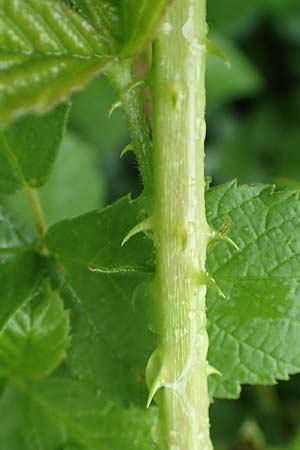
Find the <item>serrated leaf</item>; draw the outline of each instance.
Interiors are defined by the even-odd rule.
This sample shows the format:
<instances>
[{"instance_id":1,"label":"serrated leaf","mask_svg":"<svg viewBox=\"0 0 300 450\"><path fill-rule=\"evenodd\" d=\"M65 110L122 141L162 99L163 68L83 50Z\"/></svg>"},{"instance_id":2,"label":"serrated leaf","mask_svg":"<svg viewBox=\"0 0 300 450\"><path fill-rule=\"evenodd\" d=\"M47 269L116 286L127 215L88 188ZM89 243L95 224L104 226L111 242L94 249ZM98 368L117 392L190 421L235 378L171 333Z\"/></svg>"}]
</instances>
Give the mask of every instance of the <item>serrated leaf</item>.
<instances>
[{"instance_id":1,"label":"serrated leaf","mask_svg":"<svg viewBox=\"0 0 300 450\"><path fill-rule=\"evenodd\" d=\"M146 404L146 387L144 379L145 366L153 344L153 338L148 330L144 312L134 304L133 295L140 283L151 278L153 269L153 250L151 242L143 235L134 236L123 248L121 244L128 231L141 219L140 215L142 208L141 201L131 201L127 196L102 211L96 211L71 221L65 221L52 227L47 234L47 245L52 254L56 256L63 271L63 290L65 298L68 298L71 310L72 336L72 345L69 352L69 359L73 372L102 391L107 396L127 404L134 402Z\"/></svg>"},{"instance_id":2,"label":"serrated leaf","mask_svg":"<svg viewBox=\"0 0 300 450\"><path fill-rule=\"evenodd\" d=\"M98 450L120 450L151 450L150 429L153 423L153 413L143 412L132 407L126 411L109 404L100 396L95 394L83 383L69 379L59 378L51 378L46 380L30 385L27 396L27 400L24 406L25 424L25 431L29 450L40 448L44 450L54 450L61 447L68 448L71 443L78 448Z\"/></svg>"},{"instance_id":3,"label":"serrated leaf","mask_svg":"<svg viewBox=\"0 0 300 450\"><path fill-rule=\"evenodd\" d=\"M152 273L154 269L153 262L153 246L143 233L133 238L123 247L121 245L124 238L133 226L144 218L143 200L131 200L130 196L126 196L107 207L101 210L96 210L72 220L65 220L51 227L46 236L47 243L52 253L65 261L76 261L91 271L95 270L99 273L109 274L135 272ZM81 240L85 234L85 241Z\"/></svg>"},{"instance_id":4,"label":"serrated leaf","mask_svg":"<svg viewBox=\"0 0 300 450\"><path fill-rule=\"evenodd\" d=\"M210 224L219 230L230 217L230 237L241 247L239 252L223 241L209 250L207 268L228 299L222 301L214 291L208 290L208 329L210 340L209 363L221 372L223 376L210 376L211 395L218 397L234 397L238 395L241 383L268 384L300 371L300 347L295 345L300 335L300 305L298 301L300 272L299 242L300 216L300 203L295 194L290 192L272 193L272 189L261 186L235 188L233 183L207 191L207 213ZM124 364L134 360L134 366L144 367L145 360L153 341L144 335L145 318L141 327L136 328L131 340L124 339L132 329L127 324L135 324L137 319L131 306L131 297L135 286L140 282L151 281L151 274L131 278L130 274L100 274L99 280L93 277L98 274L84 271L74 256L78 252L86 258L94 255L84 244L79 251L80 236L70 230L69 245L65 222L49 234L49 247L63 262L66 272L66 278L70 280L68 287L80 310L84 304L85 315L79 313L74 321L77 335L71 360L76 367L76 359L85 361L86 370L83 375L86 380L106 380L106 389L111 388L109 394L114 397L117 384L113 385L114 379L108 380L111 373L116 373L115 369L104 374L104 362L96 350L98 345L106 343L114 355L119 355ZM150 268L153 254L137 240L139 249L127 254L118 253L118 246L111 246L109 235L103 234L107 244L106 250L101 245L94 266L104 272L104 268L115 269L114 262L118 260L128 268L136 264L136 258L147 260ZM110 211L108 207L106 220L107 227L97 225L100 235L103 228L112 233L113 223L109 218ZM107 367L113 367L111 353L106 351L104 359L110 361ZM119 372L125 384L131 377ZM138 340L140 346L138 353L134 346ZM81 235L87 229L83 221ZM136 386L130 395L137 392ZM125 210L127 204L122 200ZM100 381L98 387L102 388Z\"/></svg>"},{"instance_id":5,"label":"serrated leaf","mask_svg":"<svg viewBox=\"0 0 300 450\"><path fill-rule=\"evenodd\" d=\"M59 0L46 0L42 2L38 0L0 0L0 123L8 122L20 114L29 111L45 112L54 104L68 97L70 93L81 88L108 63L116 60L118 56L127 58L140 52L151 38L169 0L142 1L128 0L121 3L115 0L74 0L71 5Z\"/></svg>"},{"instance_id":6,"label":"serrated leaf","mask_svg":"<svg viewBox=\"0 0 300 450\"><path fill-rule=\"evenodd\" d=\"M30 300L34 296L39 284L43 267L41 258L33 249L34 239L17 217L0 205L0 296L1 300L0 305L0 331L23 304Z\"/></svg>"},{"instance_id":7,"label":"serrated leaf","mask_svg":"<svg viewBox=\"0 0 300 450\"><path fill-rule=\"evenodd\" d=\"M105 38L86 21L62 2L46 0L0 0L0 122L7 122L19 114L29 110L44 111L57 102L67 97L70 93L86 84L112 57Z\"/></svg>"},{"instance_id":8,"label":"serrated leaf","mask_svg":"<svg viewBox=\"0 0 300 450\"><path fill-rule=\"evenodd\" d=\"M208 190L207 199L208 217L210 224L217 228L221 228L228 214L230 222L230 237L240 246L240 252L221 242L208 253L207 267L228 299L221 302L213 292L208 291L208 310L210 343L209 354L209 363L221 371L223 376L210 377L210 387L213 397L238 397L241 384L267 384L274 383L276 379L287 379L289 375L300 371L300 346L296 344L299 340L300 332L300 255L299 233L300 227L300 201L294 192L278 192L272 193L272 189L261 186L242 186L238 188L229 184Z\"/></svg>"},{"instance_id":9,"label":"serrated leaf","mask_svg":"<svg viewBox=\"0 0 300 450\"><path fill-rule=\"evenodd\" d=\"M10 194L26 185L34 187L44 184L51 170L57 156L59 146L64 134L68 110L68 106L63 104L47 115L40 117L31 115L22 117L7 128L0 131L0 192L6 194Z\"/></svg>"},{"instance_id":10,"label":"serrated leaf","mask_svg":"<svg viewBox=\"0 0 300 450\"><path fill-rule=\"evenodd\" d=\"M57 292L53 292L46 286L41 287L34 297L12 316L2 331L0 338L0 374L8 378L15 377L20 377L36 379L48 376L60 363L65 358L65 350L68 343L68 316L64 310L63 303Z\"/></svg>"}]
</instances>

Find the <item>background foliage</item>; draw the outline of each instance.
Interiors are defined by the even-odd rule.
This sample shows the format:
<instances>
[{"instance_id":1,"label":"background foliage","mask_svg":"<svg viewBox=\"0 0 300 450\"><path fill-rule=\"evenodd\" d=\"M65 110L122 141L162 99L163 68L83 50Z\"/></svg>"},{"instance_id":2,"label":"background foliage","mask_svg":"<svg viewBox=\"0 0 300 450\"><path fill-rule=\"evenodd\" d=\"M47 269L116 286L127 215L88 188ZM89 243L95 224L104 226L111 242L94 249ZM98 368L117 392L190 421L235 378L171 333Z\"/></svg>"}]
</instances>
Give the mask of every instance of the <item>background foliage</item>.
<instances>
[{"instance_id":1,"label":"background foliage","mask_svg":"<svg viewBox=\"0 0 300 450\"><path fill-rule=\"evenodd\" d=\"M300 184L300 164L299 91L300 9L297 0L255 0L247 3L236 0L209 0L208 22L212 39L223 49L231 63L231 71L221 61L211 57L208 62L207 83L208 98L207 113L208 128L206 168L215 185L236 177L242 183L256 182L275 183L281 187L298 188ZM130 140L126 123L121 110L115 111L109 120L108 115L109 108L116 97L108 81L100 75L82 92L73 96L74 103L69 114L69 128L48 183L39 190L49 225L60 220L76 216L109 203L130 192L135 196L141 189L136 162L129 151L120 162L120 152ZM269 387L243 387L241 398L235 401L215 400L211 410L213 439L217 450L298 450L300 446L300 376L294 376L288 381ZM30 422L39 423L44 432L45 442L37 442L33 432L24 438L13 432L20 418L18 414L10 415L0 423L0 435L5 448L24 449L29 440L35 448L52 449L64 434L76 431L76 445L72 442L68 443L67 450L82 450L78 442L89 442L90 447L100 436L90 434L87 441L84 435L85 429L80 430L80 423L100 423L104 430L107 426L101 417L91 416L90 410L99 408L94 399L81 394L81 382L63 384L69 369L62 367L50 382L41 381L35 385L31 397L24 395L21 402L28 412L28 430L32 430ZM43 346L43 336L34 337L34 318L43 316L48 331L47 314L54 316L62 307L60 298L55 298L50 312L46 299L37 308L33 302L32 311L24 310L19 320L31 316L32 336L31 345ZM30 273L36 262L26 245L33 239L22 231L11 239L18 252L15 264L28 271L27 280L31 284ZM90 316L97 321L91 302L86 317L75 312L71 320L74 326L72 339L79 340ZM30 224L33 220L22 192L18 191L9 201L9 205L20 211ZM139 424L139 419L148 432L149 425L143 422L142 413L132 409L120 418L120 430L128 428L127 422ZM15 391L10 388L1 401L1 410L16 410L20 402ZM81 270L69 261L71 278L66 282L65 302L80 278ZM62 356L58 347L54 355L47 355L39 363L40 374L47 373ZM13 353L14 328L25 326L18 324L18 315L15 323L0 340L0 359L2 347L8 346ZM48 436L46 424L49 418L41 405L45 405L53 416L60 410L59 424L54 423L55 432ZM56 323L62 346L67 338L68 319L66 314L65 321ZM50 393L61 391L62 395L66 420ZM105 381L111 374L98 372L93 375L81 372L80 376L89 381L89 376ZM50 287L41 285L34 295L43 299ZM59 255L59 242L55 240L56 228L48 238ZM70 401L75 395L82 414L79 421L75 405ZM108 354L114 370L118 370L124 380L123 370ZM143 449L143 436L136 436L136 448ZM137 324L144 325L141 311L136 308ZM146 62L141 57L137 63L137 71L142 71ZM71 365L75 372L78 355L71 355ZM125 385L122 399L126 404L129 386ZM101 314L109 314L107 303L103 302ZM17 190L18 182L12 178L10 190ZM27 369L12 366L10 370L15 373ZM20 286L19 296L31 286ZM82 349L81 357L90 358L86 349ZM75 255L83 264L87 255ZM125 309L120 311L119 323L126 314ZM87 250L89 257L94 257L92 248ZM130 216L124 230L130 228ZM128 444L121 440L122 450ZM88 295L92 298L93 284ZM34 177L30 173L27 182ZM114 346L112 335L110 345ZM36 403L41 409L39 415Z\"/></svg>"}]
</instances>

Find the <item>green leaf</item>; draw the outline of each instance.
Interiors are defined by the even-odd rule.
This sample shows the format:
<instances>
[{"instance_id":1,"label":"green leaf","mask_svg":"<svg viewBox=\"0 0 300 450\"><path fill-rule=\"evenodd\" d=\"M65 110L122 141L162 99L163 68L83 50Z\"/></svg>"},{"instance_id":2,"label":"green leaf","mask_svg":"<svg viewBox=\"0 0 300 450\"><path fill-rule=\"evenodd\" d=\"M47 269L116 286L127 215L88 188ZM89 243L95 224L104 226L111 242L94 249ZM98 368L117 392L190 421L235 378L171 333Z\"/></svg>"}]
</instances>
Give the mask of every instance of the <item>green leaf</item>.
<instances>
[{"instance_id":1,"label":"green leaf","mask_svg":"<svg viewBox=\"0 0 300 450\"><path fill-rule=\"evenodd\" d=\"M57 102L65 98L73 91L80 88L85 84L112 59L105 37L99 33L85 20L60 1L41 0L0 0L0 122L7 122L21 113L29 110L44 111Z\"/></svg>"},{"instance_id":2,"label":"green leaf","mask_svg":"<svg viewBox=\"0 0 300 450\"><path fill-rule=\"evenodd\" d=\"M74 0L73 2L78 11L99 31L103 32L109 42L113 44L114 51L118 51L122 57L126 57L133 56L142 51L145 46L150 40L163 14L166 6L171 0L124 0L121 2L117 0Z\"/></svg>"},{"instance_id":3,"label":"green leaf","mask_svg":"<svg viewBox=\"0 0 300 450\"><path fill-rule=\"evenodd\" d=\"M68 109L68 105L61 105L53 111L42 117L32 116L26 116L18 120L13 124L4 130L0 131L0 192L7 194L13 193L17 190L27 185L34 187L44 184L51 170L57 156L58 149L64 134Z\"/></svg>"},{"instance_id":4,"label":"green leaf","mask_svg":"<svg viewBox=\"0 0 300 450\"><path fill-rule=\"evenodd\" d=\"M210 344L209 353L209 363L224 375L210 377L210 388L213 396L231 398L239 396L240 384L272 384L277 379L287 379L289 374L300 372L300 347L294 344L300 339L300 305L299 301L300 287L300 245L299 240L300 218L300 201L294 192L273 192L269 186L244 186L238 187L230 183L209 190L207 196L207 207L209 223L216 229L220 229L228 217L230 221L229 236L240 246L240 252L227 244L221 242L208 253L207 267L226 296L228 300L220 300L214 292L208 291L208 311Z\"/></svg>"},{"instance_id":5,"label":"green leaf","mask_svg":"<svg viewBox=\"0 0 300 450\"><path fill-rule=\"evenodd\" d=\"M47 286L43 286L37 294L10 318L0 336L0 375L8 377L20 377L36 379L48 376L60 363L65 358L65 349L68 343L68 316L63 308L63 303L57 292L51 291Z\"/></svg>"},{"instance_id":6,"label":"green leaf","mask_svg":"<svg viewBox=\"0 0 300 450\"><path fill-rule=\"evenodd\" d=\"M85 142L76 135L69 132L63 141L56 161L47 183L38 190L39 195L47 225L55 223L62 219L74 217L103 205L104 201L104 184L102 174L97 169L96 149ZM9 205L16 211L18 211L33 227L35 224L35 218L32 213L32 209L28 207L28 199L25 192L18 192L15 196L9 198Z\"/></svg>"},{"instance_id":7,"label":"green leaf","mask_svg":"<svg viewBox=\"0 0 300 450\"><path fill-rule=\"evenodd\" d=\"M239 252L222 241L209 250L207 268L227 297L224 301L211 289L208 293L208 315L210 344L209 363L223 374L210 377L211 395L218 397L234 397L239 394L240 384L269 384L300 371L300 347L294 345L300 334L299 279L300 258L299 254L300 202L294 193L288 192L274 193L264 186L236 187L232 183L207 191L207 207L209 223L216 229L221 229L230 217L230 237L236 241L240 248ZM121 250L120 243L130 225L138 222L137 216L138 203L123 199L111 207L53 227L48 234L48 244L50 249L58 258L65 271L66 287L72 304L74 337L70 357L71 364L75 372L113 398L118 396L119 384L122 388L121 399L126 403L132 397L138 399L138 385L136 381L144 372L145 362L154 343L150 335L145 333L146 320L145 311L149 307L146 297L137 286L152 279L153 250L144 236L136 236ZM144 298L139 309L135 307L136 300L138 292ZM148 273L136 272L147 267ZM91 272L88 268L94 268L100 272Z\"/></svg>"},{"instance_id":8,"label":"green leaf","mask_svg":"<svg viewBox=\"0 0 300 450\"><path fill-rule=\"evenodd\" d=\"M122 52L123 56L131 56L142 51L145 46L153 36L153 34L164 12L166 7L170 0L124 0L121 2L122 8L123 29L126 37L126 42Z\"/></svg>"},{"instance_id":9,"label":"green leaf","mask_svg":"<svg viewBox=\"0 0 300 450\"><path fill-rule=\"evenodd\" d=\"M65 261L80 263L90 270L96 270L99 274L132 273L130 272L152 273L154 269L153 264L153 247L149 240L143 234L133 237L125 246L121 246L123 240L128 232L140 221L144 218L143 200L131 200L130 196L126 196L106 208L88 213L72 220L65 220L51 227L46 236L47 243L52 253ZM83 244L83 235L85 239Z\"/></svg>"},{"instance_id":10,"label":"green leaf","mask_svg":"<svg viewBox=\"0 0 300 450\"><path fill-rule=\"evenodd\" d=\"M73 220L62 222L50 228L46 238L49 250L57 259L62 270L63 286L62 292L69 301L71 310L72 344L69 353L69 361L73 372L114 400L128 404L135 402L146 404L146 388L144 378L145 366L153 345L153 337L148 330L144 312L135 303L133 297L139 285L152 277L153 265L153 248L151 242L142 234L135 236L122 248L121 243L127 233L143 216L141 200L132 202L127 196L102 211L96 211Z\"/></svg>"},{"instance_id":11,"label":"green leaf","mask_svg":"<svg viewBox=\"0 0 300 450\"><path fill-rule=\"evenodd\" d=\"M122 40L122 28L120 22L120 7L119 0L72 0L72 4L81 15L92 24L95 29L106 37L107 40L114 49L115 45Z\"/></svg>"},{"instance_id":12,"label":"green leaf","mask_svg":"<svg viewBox=\"0 0 300 450\"><path fill-rule=\"evenodd\" d=\"M35 293L38 288L43 268L41 257L33 250L34 239L15 215L7 211L4 207L0 205L0 293L1 297L0 310L0 332L12 316L28 301L34 297Z\"/></svg>"},{"instance_id":13,"label":"green leaf","mask_svg":"<svg viewBox=\"0 0 300 450\"><path fill-rule=\"evenodd\" d=\"M53 446L49 446L49 435L55 433L57 441L59 438L67 446L66 440L77 445L83 445L85 449L104 450L108 449L137 450L151 450L150 431L153 420L153 413L139 411L132 407L127 411L106 402L100 395L95 394L83 383L64 378L51 378L29 386L27 405L25 406L26 414L26 432L30 442L29 449L35 450L42 446L43 450L53 450ZM40 443L40 447L36 445Z\"/></svg>"},{"instance_id":14,"label":"green leaf","mask_svg":"<svg viewBox=\"0 0 300 450\"><path fill-rule=\"evenodd\" d=\"M146 412L131 407L128 411L109 404L101 395L95 393L84 383L65 377L51 377L44 380L23 384L17 383L7 385L4 394L0 400L0 446L6 450L97 450L152 450L150 431L155 418L156 408Z\"/></svg>"},{"instance_id":15,"label":"green leaf","mask_svg":"<svg viewBox=\"0 0 300 450\"><path fill-rule=\"evenodd\" d=\"M0 448L4 450L29 450L25 442L25 437L23 431L22 402L21 394L12 385L8 385L0 399L0 413L1 417L0 424Z\"/></svg>"},{"instance_id":16,"label":"green leaf","mask_svg":"<svg viewBox=\"0 0 300 450\"><path fill-rule=\"evenodd\" d=\"M56 162L47 184L40 189L39 192L47 223L50 225L63 219L75 217L102 206L104 203L104 177L97 163L97 150L74 134L68 133L63 143Z\"/></svg>"},{"instance_id":17,"label":"green leaf","mask_svg":"<svg viewBox=\"0 0 300 450\"><path fill-rule=\"evenodd\" d=\"M151 38L169 0L142 1L128 0L120 3L116 0L73 0L72 5L58 0L15 0L12 4L11 0L0 0L0 122L4 123L27 111L45 112L54 104L68 97L70 93L83 87L103 68L119 56L127 58L141 52ZM71 5L76 11L72 10Z\"/></svg>"}]
</instances>

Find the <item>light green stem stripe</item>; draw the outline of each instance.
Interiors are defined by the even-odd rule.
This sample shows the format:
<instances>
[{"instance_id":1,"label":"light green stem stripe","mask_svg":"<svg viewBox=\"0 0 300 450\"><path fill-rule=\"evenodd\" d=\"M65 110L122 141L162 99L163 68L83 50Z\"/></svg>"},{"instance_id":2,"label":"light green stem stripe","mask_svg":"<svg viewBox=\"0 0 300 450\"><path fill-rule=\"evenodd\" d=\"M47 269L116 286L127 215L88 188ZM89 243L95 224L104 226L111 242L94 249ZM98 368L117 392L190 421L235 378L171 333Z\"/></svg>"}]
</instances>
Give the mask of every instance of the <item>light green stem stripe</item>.
<instances>
[{"instance_id":1,"label":"light green stem stripe","mask_svg":"<svg viewBox=\"0 0 300 450\"><path fill-rule=\"evenodd\" d=\"M158 337L158 348L149 363L147 371L148 383L153 394L161 387L155 398L159 406L159 418L156 435L159 450L208 450L212 448L209 433L209 401L207 383L207 361L208 339L206 328L206 285L204 287L206 251L209 233L205 212L204 143L205 137L205 119L206 9L205 0L174 0L169 7L154 44L153 77L154 115L153 119L154 157L153 173L154 177L154 236L157 258L157 268L154 286Z\"/></svg>"}]
</instances>

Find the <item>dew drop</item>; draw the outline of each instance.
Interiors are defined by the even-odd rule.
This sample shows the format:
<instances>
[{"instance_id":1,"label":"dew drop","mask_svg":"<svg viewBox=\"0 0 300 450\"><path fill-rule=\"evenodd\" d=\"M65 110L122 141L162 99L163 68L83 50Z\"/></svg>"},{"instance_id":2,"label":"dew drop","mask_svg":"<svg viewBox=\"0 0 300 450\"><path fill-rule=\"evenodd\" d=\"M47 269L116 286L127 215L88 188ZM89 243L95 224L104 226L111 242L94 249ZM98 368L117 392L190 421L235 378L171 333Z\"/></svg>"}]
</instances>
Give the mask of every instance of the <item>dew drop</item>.
<instances>
[{"instance_id":1,"label":"dew drop","mask_svg":"<svg viewBox=\"0 0 300 450\"><path fill-rule=\"evenodd\" d=\"M189 310L188 317L191 321L195 319L196 315L196 312L193 310L191 310L190 312Z\"/></svg>"},{"instance_id":2,"label":"dew drop","mask_svg":"<svg viewBox=\"0 0 300 450\"><path fill-rule=\"evenodd\" d=\"M172 30L173 28L172 24L168 22L164 22L162 26L162 30L164 34L168 35Z\"/></svg>"}]
</instances>

